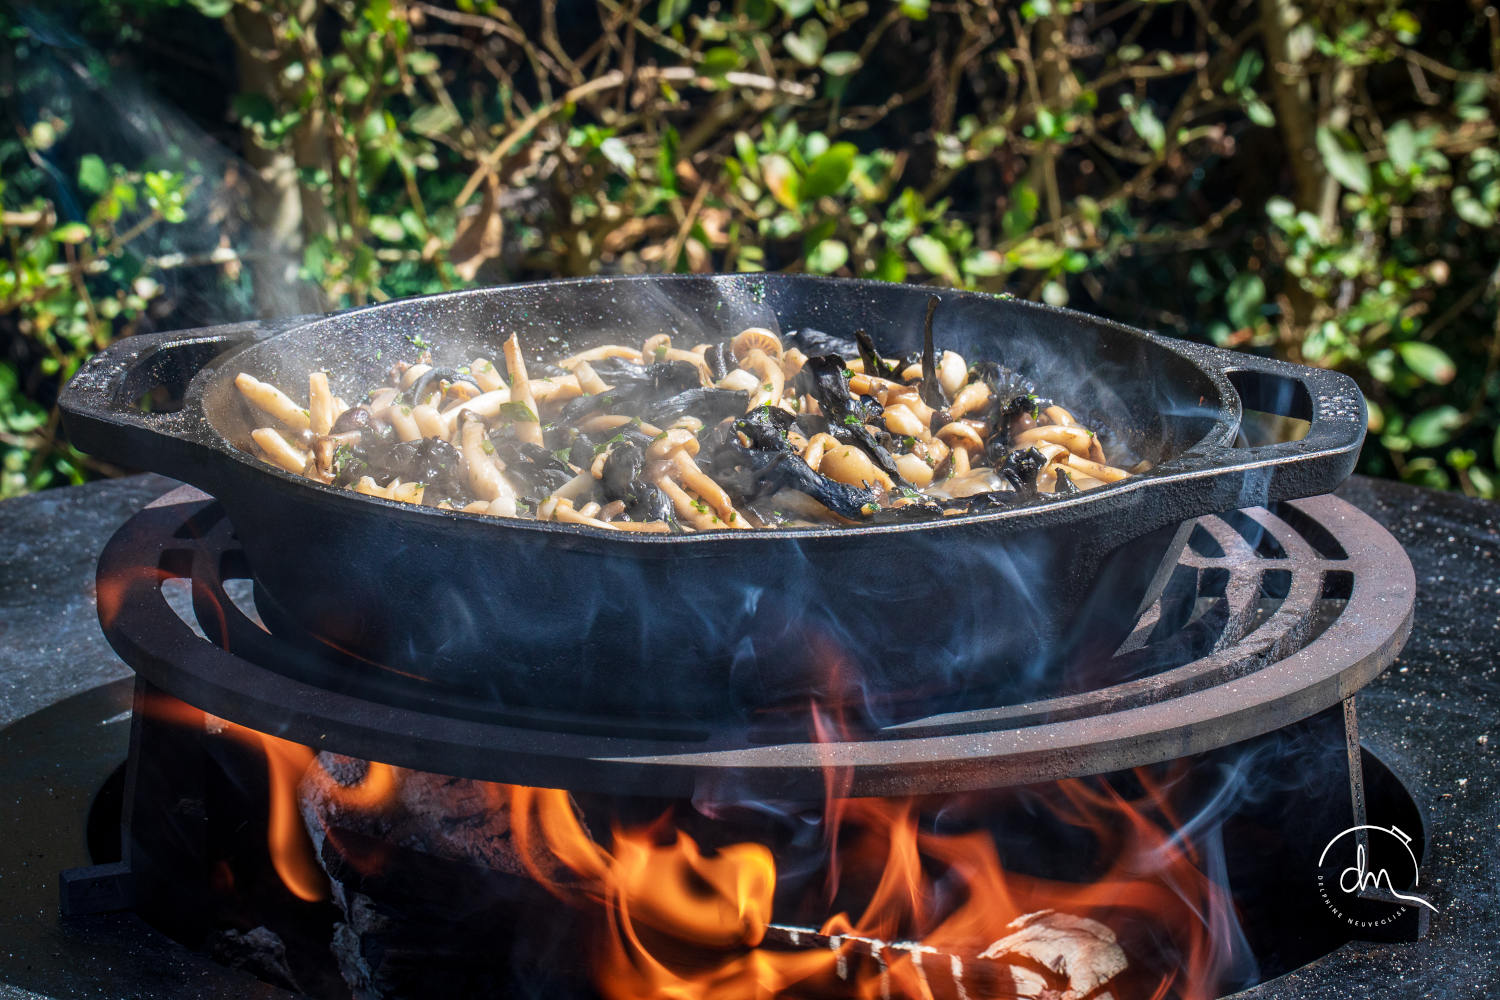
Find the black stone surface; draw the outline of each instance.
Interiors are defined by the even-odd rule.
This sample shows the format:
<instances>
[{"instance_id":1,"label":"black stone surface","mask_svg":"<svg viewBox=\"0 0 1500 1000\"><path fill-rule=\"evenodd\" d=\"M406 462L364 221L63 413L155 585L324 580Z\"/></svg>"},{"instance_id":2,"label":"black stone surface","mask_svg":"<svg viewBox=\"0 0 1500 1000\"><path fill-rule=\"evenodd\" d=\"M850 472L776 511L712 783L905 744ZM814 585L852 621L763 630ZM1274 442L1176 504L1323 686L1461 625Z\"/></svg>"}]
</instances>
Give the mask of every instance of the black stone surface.
<instances>
[{"instance_id":1,"label":"black stone surface","mask_svg":"<svg viewBox=\"0 0 1500 1000\"><path fill-rule=\"evenodd\" d=\"M141 476L0 502L0 880L0 998L289 996L188 952L126 915L62 920L56 910L58 870L89 863L82 821L88 797L125 753L128 670L112 655L99 630L93 604L93 565L106 539L133 511L173 485L161 477ZM1438 907L1426 939L1407 945L1350 945L1304 969L1241 994L1246 1000L1477 997L1500 995L1500 888L1500 811L1495 770L1500 724L1500 505L1356 477L1338 492L1391 529L1410 555L1419 581L1415 629L1399 661L1358 697L1363 742L1391 766L1415 794L1426 818L1428 843L1421 885Z\"/></svg>"}]
</instances>

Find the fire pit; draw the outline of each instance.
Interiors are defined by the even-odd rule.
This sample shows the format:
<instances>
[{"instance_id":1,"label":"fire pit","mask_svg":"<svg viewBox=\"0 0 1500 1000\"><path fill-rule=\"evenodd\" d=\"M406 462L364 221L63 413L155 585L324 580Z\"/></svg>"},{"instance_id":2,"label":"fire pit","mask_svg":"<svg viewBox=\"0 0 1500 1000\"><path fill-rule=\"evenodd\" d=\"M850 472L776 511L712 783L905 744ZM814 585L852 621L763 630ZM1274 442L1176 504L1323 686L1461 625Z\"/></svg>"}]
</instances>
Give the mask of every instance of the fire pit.
<instances>
[{"instance_id":1,"label":"fire pit","mask_svg":"<svg viewBox=\"0 0 1500 1000\"><path fill-rule=\"evenodd\" d=\"M125 858L66 876L63 904L76 914L131 905L178 936L274 981L324 995L392 995L539 989L547 995L649 995L685 981L733 992L743 975L766 976L809 995L1060 996L1211 995L1295 968L1355 937L1412 938L1423 932L1425 906L1408 905L1401 920L1357 931L1319 907L1315 841L1365 817L1425 840L1422 817L1390 770L1355 744L1352 694L1392 660L1410 622L1411 571L1387 534L1348 504L1325 498L1200 521L1168 585L1104 673L1118 682L1038 703L999 705L908 722L850 740L830 714L800 738L748 728L624 732L598 717L499 718L396 687L385 698L355 697L307 682L297 656L260 628L229 524L208 497L181 489L150 505L121 530L100 561L100 606L111 642L138 672L130 767L94 805L97 850L108 855L110 814L126 816ZM660 901L682 886L680 903L719 915L706 923Z\"/></svg>"},{"instance_id":2,"label":"fire pit","mask_svg":"<svg viewBox=\"0 0 1500 1000\"><path fill-rule=\"evenodd\" d=\"M264 983L321 999L509 995L593 998L894 997L1195 1000L1260 988L1359 946L1420 942L1440 905L1422 871L1429 830L1415 790L1361 743L1355 696L1394 662L1411 629L1416 576L1399 543L1368 514L1323 492L1346 476L1364 429L1362 401L1346 377L1165 340L1087 317L994 298L864 283L771 277L549 283L412 300L273 330L256 324L130 340L97 357L61 401L84 446L143 459L194 481L135 508L98 557L94 603L108 643L135 675L128 711L100 693L68 700L67 732L86 718L130 726L124 764L103 779L84 740L68 781L88 806L91 864L61 873L61 911L70 929L121 913ZM584 521L530 519L374 497L246 457L247 408L234 387L337 355L369 367L432 327L472 340L497 322L573 331L593 350L617 350L610 326L679 316L685 331L791 321L794 313L860 327L858 364L886 371L877 351L910 351L924 309L920 369L936 394L935 336L979 357L1001 352L1109 411L1115 447L1142 457L1095 491L1047 493L1019 479L965 511L882 488L823 528L755 512L760 531L687 530L654 513L655 535ZM833 428L856 377L813 329L792 373L824 372L832 385L763 407L681 362L694 392L736 393L734 414L685 432L672 447L703 443L746 505L769 489L748 472L791 460L775 427ZM488 428L457 401L468 470L483 472L487 443L524 469L515 418ZM568 433L522 406L568 484L601 476ZM1307 422L1303 439L1263 445L1234 439L1247 407ZM422 401L432 431L380 427L407 446L454 449L436 405ZM16 729L22 782L47 755L24 719ZM856 451L890 458L867 425L850 411ZM1015 424L992 413L981 421L1003 453ZM514 338L506 354L515 392L530 392ZM576 377L580 405L615 406ZM632 368L654 392L668 365ZM273 407L295 425L299 404L276 395Z\"/></svg>"}]
</instances>

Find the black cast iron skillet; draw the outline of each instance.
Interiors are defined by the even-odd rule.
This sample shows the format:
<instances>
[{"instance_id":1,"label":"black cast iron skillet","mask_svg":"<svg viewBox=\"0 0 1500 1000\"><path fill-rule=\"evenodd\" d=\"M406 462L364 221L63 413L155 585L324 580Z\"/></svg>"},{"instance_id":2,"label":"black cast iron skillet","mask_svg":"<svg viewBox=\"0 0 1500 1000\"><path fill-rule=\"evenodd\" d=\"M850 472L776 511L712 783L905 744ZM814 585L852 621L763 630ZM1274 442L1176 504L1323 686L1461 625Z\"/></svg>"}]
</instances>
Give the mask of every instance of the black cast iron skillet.
<instances>
[{"instance_id":1,"label":"black cast iron skillet","mask_svg":"<svg viewBox=\"0 0 1500 1000\"><path fill-rule=\"evenodd\" d=\"M441 511L370 498L284 473L255 458L247 434L259 422L231 384L241 370L305 399L307 372L327 367L336 392L352 400L427 341L439 363L463 364L518 332L530 355L553 358L603 342L635 343L667 331L682 345L720 339L754 323L786 333L807 326L844 337L863 326L887 355L919 350L929 288L793 275L572 280L459 292L275 324L247 324L128 338L90 361L61 398L69 435L86 452L188 481L219 498L237 530L256 581L257 607L275 632L309 638L326 654L327 684L462 701L473 710L687 720L750 718L818 698L855 716L884 722L946 708L1035 697L1105 680L1088 673L1126 634L1171 567L1197 515L1329 492L1351 471L1366 427L1363 397L1348 377L1160 337L1107 321L1009 298L945 291L934 322L937 346L1017 368L1092 426L1106 429L1106 448L1153 461L1152 472L1080 495L998 512L909 525L657 535ZM1311 421L1304 439L1257 448L1234 448L1243 406ZM144 412L139 401L165 389L183 395L176 412Z\"/></svg>"}]
</instances>

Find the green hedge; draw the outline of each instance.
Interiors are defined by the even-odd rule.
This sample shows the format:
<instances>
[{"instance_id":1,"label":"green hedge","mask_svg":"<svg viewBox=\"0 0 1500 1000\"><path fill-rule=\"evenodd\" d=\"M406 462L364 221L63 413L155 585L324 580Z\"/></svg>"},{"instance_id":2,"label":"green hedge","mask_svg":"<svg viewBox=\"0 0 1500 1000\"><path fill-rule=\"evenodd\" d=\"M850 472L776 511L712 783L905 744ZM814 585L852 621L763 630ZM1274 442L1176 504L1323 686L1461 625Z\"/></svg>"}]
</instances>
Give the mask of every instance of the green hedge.
<instances>
[{"instance_id":1,"label":"green hedge","mask_svg":"<svg viewBox=\"0 0 1500 1000\"><path fill-rule=\"evenodd\" d=\"M1072 305L1175 334L1349 371L1373 403L1364 470L1493 498L1500 489L1499 155L1495 147L1500 35L1478 7L1357 2L1026 0L1020 3L802 0L558 0L549 4L300 0L115 0L48 14L0 14L13 46L2 84L13 121L0 145L7 257L0 267L0 324L10 341L0 365L0 429L5 495L88 476L90 467L57 436L54 389L94 349L133 330L266 312L319 309L489 282L567 274L779 269L960 285Z\"/></svg>"}]
</instances>

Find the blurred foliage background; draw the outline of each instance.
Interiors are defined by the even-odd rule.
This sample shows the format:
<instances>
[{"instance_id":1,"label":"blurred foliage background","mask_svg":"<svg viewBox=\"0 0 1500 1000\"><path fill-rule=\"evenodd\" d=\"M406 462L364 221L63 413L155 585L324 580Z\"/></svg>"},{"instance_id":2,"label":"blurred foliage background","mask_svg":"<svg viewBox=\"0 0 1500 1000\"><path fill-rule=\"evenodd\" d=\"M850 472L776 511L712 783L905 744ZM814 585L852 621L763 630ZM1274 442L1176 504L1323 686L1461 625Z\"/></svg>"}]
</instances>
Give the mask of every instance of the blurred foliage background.
<instances>
[{"instance_id":1,"label":"blurred foliage background","mask_svg":"<svg viewBox=\"0 0 1500 1000\"><path fill-rule=\"evenodd\" d=\"M93 350L131 332L313 311L482 283L596 273L786 270L958 285L1067 304L1167 333L1349 371L1372 402L1363 471L1489 497L1500 494L1500 143L1500 13L1482 0L1403 4L1389 0L562 0L505 4L487 0L58 0L1 7L0 126L0 496L111 473L60 439L56 389Z\"/></svg>"}]
</instances>

